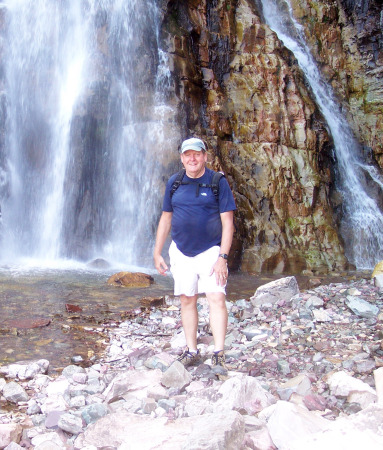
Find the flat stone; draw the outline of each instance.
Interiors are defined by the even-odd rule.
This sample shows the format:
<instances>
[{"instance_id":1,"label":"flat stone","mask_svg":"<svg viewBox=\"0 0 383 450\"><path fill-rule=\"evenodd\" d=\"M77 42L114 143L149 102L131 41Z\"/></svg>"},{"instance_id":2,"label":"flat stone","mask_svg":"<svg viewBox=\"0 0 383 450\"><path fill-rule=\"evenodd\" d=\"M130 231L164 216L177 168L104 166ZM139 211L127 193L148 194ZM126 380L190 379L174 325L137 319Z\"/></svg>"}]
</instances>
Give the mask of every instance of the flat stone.
<instances>
[{"instance_id":1,"label":"flat stone","mask_svg":"<svg viewBox=\"0 0 383 450\"><path fill-rule=\"evenodd\" d=\"M81 311L83 311L81 307L77 305L69 304L65 304L66 311L69 313L83 312Z\"/></svg>"},{"instance_id":2,"label":"flat stone","mask_svg":"<svg viewBox=\"0 0 383 450\"><path fill-rule=\"evenodd\" d=\"M5 321L3 324L10 327L22 329L30 329L39 328L47 326L51 323L51 320L47 318L31 318L27 319L18 319Z\"/></svg>"},{"instance_id":3,"label":"flat stone","mask_svg":"<svg viewBox=\"0 0 383 450\"><path fill-rule=\"evenodd\" d=\"M357 315L361 317L368 318L372 318L377 316L379 312L379 308L376 306L358 297L351 296L347 296L346 305Z\"/></svg>"}]
</instances>

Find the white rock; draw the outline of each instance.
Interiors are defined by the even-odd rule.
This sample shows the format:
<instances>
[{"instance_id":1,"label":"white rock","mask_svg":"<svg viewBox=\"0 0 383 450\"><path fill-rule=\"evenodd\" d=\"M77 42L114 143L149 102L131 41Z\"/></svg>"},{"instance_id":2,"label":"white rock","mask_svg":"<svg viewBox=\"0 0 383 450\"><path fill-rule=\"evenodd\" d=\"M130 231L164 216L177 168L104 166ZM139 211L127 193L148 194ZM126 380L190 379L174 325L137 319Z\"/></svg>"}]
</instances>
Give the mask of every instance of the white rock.
<instances>
[{"instance_id":1,"label":"white rock","mask_svg":"<svg viewBox=\"0 0 383 450\"><path fill-rule=\"evenodd\" d=\"M0 424L0 448L4 448L8 445L13 441L18 442L20 439L22 433L22 429L21 425L14 423L11 423L7 424Z\"/></svg>"},{"instance_id":2,"label":"white rock","mask_svg":"<svg viewBox=\"0 0 383 450\"><path fill-rule=\"evenodd\" d=\"M189 399L188 399L185 404L185 411L189 417L193 416L197 416L208 413L212 413L213 412L213 408L211 403L208 399L202 398L193 397Z\"/></svg>"},{"instance_id":3,"label":"white rock","mask_svg":"<svg viewBox=\"0 0 383 450\"><path fill-rule=\"evenodd\" d=\"M180 330L182 331L178 333L173 336L170 341L171 347L171 348L175 349L182 348L186 346L186 341L185 336L183 330Z\"/></svg>"},{"instance_id":4,"label":"white rock","mask_svg":"<svg viewBox=\"0 0 383 450\"><path fill-rule=\"evenodd\" d=\"M64 431L75 435L79 434L82 430L83 424L81 417L73 416L75 415L68 413L64 413L66 414L61 415L58 421L58 427Z\"/></svg>"},{"instance_id":5,"label":"white rock","mask_svg":"<svg viewBox=\"0 0 383 450\"><path fill-rule=\"evenodd\" d=\"M383 405L383 367L380 367L374 371L374 375L376 390L378 398L378 403L382 405Z\"/></svg>"},{"instance_id":6,"label":"white rock","mask_svg":"<svg viewBox=\"0 0 383 450\"><path fill-rule=\"evenodd\" d=\"M186 441L182 447L185 450L214 449L237 450L241 448L243 443L245 432L245 428L244 419L242 415L235 411L230 411L223 414L209 414L197 417L191 432Z\"/></svg>"},{"instance_id":7,"label":"white rock","mask_svg":"<svg viewBox=\"0 0 383 450\"><path fill-rule=\"evenodd\" d=\"M361 317L367 318L371 318L377 316L379 312L379 308L377 306L357 297L352 296L348 295L345 303L355 314Z\"/></svg>"},{"instance_id":8,"label":"white rock","mask_svg":"<svg viewBox=\"0 0 383 450\"><path fill-rule=\"evenodd\" d=\"M143 394L141 398L145 396L148 389L161 383L162 373L158 368L154 370L146 371L130 371L122 373L115 377L107 387L103 393L106 402L109 403L116 400L129 392L135 391L142 391Z\"/></svg>"},{"instance_id":9,"label":"white rock","mask_svg":"<svg viewBox=\"0 0 383 450\"><path fill-rule=\"evenodd\" d=\"M166 417L156 418L131 414L121 411L102 417L95 423L88 426L82 437L75 441L75 449L82 450L88 446L107 447L115 447L121 450L132 449L132 442L135 449L146 450L157 448L182 449L188 450L195 449L214 449L237 450L241 447L244 437L244 419L237 411L230 411L224 414L209 414L202 416L183 418L168 422Z\"/></svg>"},{"instance_id":10,"label":"white rock","mask_svg":"<svg viewBox=\"0 0 383 450\"><path fill-rule=\"evenodd\" d=\"M295 295L299 294L299 289L298 284L295 277L291 276L292 277L287 277L276 280L261 286L256 290L254 296L250 298L251 303L255 306L264 304L265 303L270 303L274 304L280 300L289 301Z\"/></svg>"},{"instance_id":11,"label":"white rock","mask_svg":"<svg viewBox=\"0 0 383 450\"><path fill-rule=\"evenodd\" d=\"M353 391L368 392L376 395L376 391L372 388L366 383L347 374L346 372L341 371L332 374L327 378L327 382L329 386L331 393L336 396L342 397L346 397Z\"/></svg>"},{"instance_id":12,"label":"white rock","mask_svg":"<svg viewBox=\"0 0 383 450\"><path fill-rule=\"evenodd\" d=\"M290 379L279 387L277 391L279 395L282 400L289 400L292 394L295 393L301 396L308 395L311 391L311 381L305 374L301 374L296 377Z\"/></svg>"},{"instance_id":13,"label":"white rock","mask_svg":"<svg viewBox=\"0 0 383 450\"><path fill-rule=\"evenodd\" d=\"M374 278L374 283L376 287L378 287L382 288L383 286L383 274L377 274Z\"/></svg>"},{"instance_id":14,"label":"white rock","mask_svg":"<svg viewBox=\"0 0 383 450\"><path fill-rule=\"evenodd\" d=\"M164 373L161 380L161 384L168 388L172 387L174 388L183 389L192 382L192 377L190 373L186 369L179 361L175 361Z\"/></svg>"},{"instance_id":15,"label":"white rock","mask_svg":"<svg viewBox=\"0 0 383 450\"><path fill-rule=\"evenodd\" d=\"M41 405L41 411L45 414L56 410L59 411L65 411L69 409L69 406L65 399L64 399L62 395L57 395L46 398Z\"/></svg>"},{"instance_id":16,"label":"white rock","mask_svg":"<svg viewBox=\"0 0 383 450\"><path fill-rule=\"evenodd\" d=\"M225 411L234 409L238 411L244 411L248 414L255 414L267 407L276 402L276 398L264 389L258 381L253 377L247 376L239 373L238 375L228 379L221 386L218 391L218 393L221 397L213 406L215 412Z\"/></svg>"},{"instance_id":17,"label":"white rock","mask_svg":"<svg viewBox=\"0 0 383 450\"><path fill-rule=\"evenodd\" d=\"M3 449L5 450L24 450L24 447L22 447L16 443L14 442L12 442Z\"/></svg>"},{"instance_id":18,"label":"white rock","mask_svg":"<svg viewBox=\"0 0 383 450\"><path fill-rule=\"evenodd\" d=\"M305 438L313 433L322 432L330 428L331 422L321 417L301 406L283 401L278 401L273 412L268 420L267 427L273 442L279 450L293 449L292 444L295 440ZM310 448L308 446L306 450Z\"/></svg>"},{"instance_id":19,"label":"white rock","mask_svg":"<svg viewBox=\"0 0 383 450\"><path fill-rule=\"evenodd\" d=\"M65 448L62 440L58 434L59 433L53 432L48 432L50 433L46 433L40 434L32 438L31 441L32 445L36 448L37 448L44 443L48 443L52 444L52 449L55 449L54 445L59 447L57 448Z\"/></svg>"},{"instance_id":20,"label":"white rock","mask_svg":"<svg viewBox=\"0 0 383 450\"><path fill-rule=\"evenodd\" d=\"M69 393L70 383L68 379L64 377L59 377L59 378L52 382L47 386L45 391L48 396L61 395L63 396Z\"/></svg>"},{"instance_id":21,"label":"white rock","mask_svg":"<svg viewBox=\"0 0 383 450\"><path fill-rule=\"evenodd\" d=\"M367 392L351 391L347 398L347 402L350 403L356 403L360 405L362 409L363 409L367 408L370 404L375 403L376 403L377 399L377 395L373 393L369 392Z\"/></svg>"},{"instance_id":22,"label":"white rock","mask_svg":"<svg viewBox=\"0 0 383 450\"><path fill-rule=\"evenodd\" d=\"M381 425L383 421L383 408L376 405L372 405L358 413L350 415L349 417L340 418L332 422L330 429L301 438L289 443L289 447L281 447L282 449L297 450L324 450L338 450L342 449L353 450L359 450L363 449L374 450L379 450L383 448L383 437L381 429Z\"/></svg>"},{"instance_id":23,"label":"white rock","mask_svg":"<svg viewBox=\"0 0 383 450\"><path fill-rule=\"evenodd\" d=\"M328 312L322 308L318 309L315 309L312 311L315 321L320 322L330 322L332 319Z\"/></svg>"},{"instance_id":24,"label":"white rock","mask_svg":"<svg viewBox=\"0 0 383 450\"><path fill-rule=\"evenodd\" d=\"M13 381L12 381L8 383L3 387L3 394L7 401L11 402L12 403L16 403L24 401L28 401L29 398L28 395L24 389L21 385Z\"/></svg>"}]
</instances>

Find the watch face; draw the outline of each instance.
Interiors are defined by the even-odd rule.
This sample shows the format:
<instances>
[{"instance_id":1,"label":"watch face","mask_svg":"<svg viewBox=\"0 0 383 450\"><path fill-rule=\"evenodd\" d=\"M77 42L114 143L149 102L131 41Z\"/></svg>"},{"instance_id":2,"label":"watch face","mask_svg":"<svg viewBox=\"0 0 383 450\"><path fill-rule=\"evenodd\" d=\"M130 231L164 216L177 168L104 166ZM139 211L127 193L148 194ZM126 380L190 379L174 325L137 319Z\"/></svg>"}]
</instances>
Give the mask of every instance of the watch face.
<instances>
[{"instance_id":1,"label":"watch face","mask_svg":"<svg viewBox=\"0 0 383 450\"><path fill-rule=\"evenodd\" d=\"M220 254L219 256L225 259L228 259L228 255L226 254Z\"/></svg>"}]
</instances>

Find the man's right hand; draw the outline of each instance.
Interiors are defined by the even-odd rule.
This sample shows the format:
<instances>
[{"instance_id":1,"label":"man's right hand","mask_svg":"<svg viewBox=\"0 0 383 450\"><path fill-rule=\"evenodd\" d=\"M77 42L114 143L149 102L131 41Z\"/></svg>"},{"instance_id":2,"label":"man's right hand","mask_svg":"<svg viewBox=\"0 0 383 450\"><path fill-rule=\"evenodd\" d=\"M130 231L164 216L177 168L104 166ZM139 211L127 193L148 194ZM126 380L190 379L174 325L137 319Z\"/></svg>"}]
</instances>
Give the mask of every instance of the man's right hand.
<instances>
[{"instance_id":1,"label":"man's right hand","mask_svg":"<svg viewBox=\"0 0 383 450\"><path fill-rule=\"evenodd\" d=\"M162 275L166 275L167 270L168 272L168 267L164 259L161 255L157 256L154 256L154 260L155 266L158 272Z\"/></svg>"}]
</instances>

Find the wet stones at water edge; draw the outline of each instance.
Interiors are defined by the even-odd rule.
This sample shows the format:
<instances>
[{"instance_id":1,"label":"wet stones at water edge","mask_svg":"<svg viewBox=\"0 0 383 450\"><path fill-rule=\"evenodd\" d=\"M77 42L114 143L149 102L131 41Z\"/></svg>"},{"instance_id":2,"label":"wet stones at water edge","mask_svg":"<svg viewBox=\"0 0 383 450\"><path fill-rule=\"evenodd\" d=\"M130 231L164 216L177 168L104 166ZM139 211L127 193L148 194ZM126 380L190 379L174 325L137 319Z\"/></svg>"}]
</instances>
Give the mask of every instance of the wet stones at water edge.
<instances>
[{"instance_id":1,"label":"wet stones at water edge","mask_svg":"<svg viewBox=\"0 0 383 450\"><path fill-rule=\"evenodd\" d=\"M51 320L47 318L25 318L27 319L22 319L8 320L1 322L0 329L1 332L1 328L6 328L29 329L40 328L48 326L51 322Z\"/></svg>"},{"instance_id":2,"label":"wet stones at water edge","mask_svg":"<svg viewBox=\"0 0 383 450\"><path fill-rule=\"evenodd\" d=\"M198 346L202 357L201 365L187 369L175 361L186 345L180 326L180 303L177 297L166 297L164 306L147 308L146 312L108 329L109 346L106 353L98 363L86 368L73 365L65 367L60 376L53 377L38 371L31 378L23 378L22 363L1 368L4 378L0 378L1 403L13 409L0 415L0 448L11 444L32 448L71 448L75 450L106 447L166 448L193 448L292 449L331 448L362 448L373 450L383 448L383 354L381 327L383 320L383 291L370 280L336 283L303 291L287 292L292 280L288 277L255 293L257 300L267 292L267 298L277 301L254 302L244 298L228 304L229 322L225 352L228 369L227 377L219 379L212 369L211 356L214 350L213 339L208 326L209 310L206 297L199 300ZM365 313L368 305L372 306L367 317Z\"/></svg>"},{"instance_id":3,"label":"wet stones at water edge","mask_svg":"<svg viewBox=\"0 0 383 450\"><path fill-rule=\"evenodd\" d=\"M108 279L107 284L109 285L121 287L147 287L154 282L154 278L147 274L139 272L134 273L130 272L120 272L113 275Z\"/></svg>"}]
</instances>

